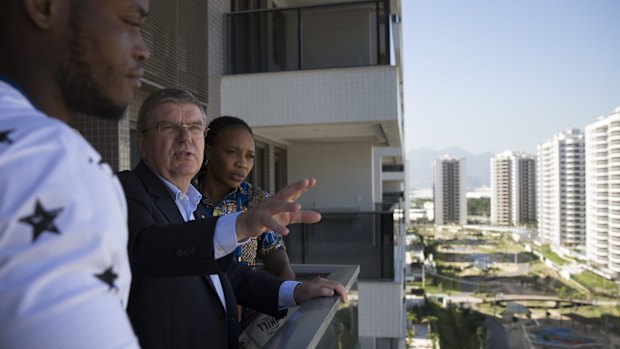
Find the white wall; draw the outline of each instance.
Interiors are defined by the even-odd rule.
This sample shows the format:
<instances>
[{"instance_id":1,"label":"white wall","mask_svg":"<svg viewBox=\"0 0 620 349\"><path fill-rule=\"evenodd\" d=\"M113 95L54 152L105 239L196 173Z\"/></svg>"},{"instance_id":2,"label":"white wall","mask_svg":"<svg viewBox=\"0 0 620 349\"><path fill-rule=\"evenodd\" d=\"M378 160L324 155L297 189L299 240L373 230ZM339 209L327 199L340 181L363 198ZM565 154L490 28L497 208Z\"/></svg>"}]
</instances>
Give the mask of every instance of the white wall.
<instances>
[{"instance_id":1,"label":"white wall","mask_svg":"<svg viewBox=\"0 0 620 349\"><path fill-rule=\"evenodd\" d=\"M254 127L261 126L356 122L375 121L398 121L398 111L397 68L389 66L331 69L222 76L221 111L223 115L235 115L241 117Z\"/></svg>"},{"instance_id":2,"label":"white wall","mask_svg":"<svg viewBox=\"0 0 620 349\"><path fill-rule=\"evenodd\" d=\"M404 298L402 283L394 282L381 282L359 281L358 285L359 299L359 337L376 337L399 338L403 337L403 323L404 319L403 308L403 296Z\"/></svg>"},{"instance_id":3,"label":"white wall","mask_svg":"<svg viewBox=\"0 0 620 349\"><path fill-rule=\"evenodd\" d=\"M374 204L372 174L372 147L370 143L308 143L288 146L288 177L289 183L301 178L310 176L317 178L317 187L301 196L298 201L305 207L350 209L355 208L364 211L374 211Z\"/></svg>"}]
</instances>

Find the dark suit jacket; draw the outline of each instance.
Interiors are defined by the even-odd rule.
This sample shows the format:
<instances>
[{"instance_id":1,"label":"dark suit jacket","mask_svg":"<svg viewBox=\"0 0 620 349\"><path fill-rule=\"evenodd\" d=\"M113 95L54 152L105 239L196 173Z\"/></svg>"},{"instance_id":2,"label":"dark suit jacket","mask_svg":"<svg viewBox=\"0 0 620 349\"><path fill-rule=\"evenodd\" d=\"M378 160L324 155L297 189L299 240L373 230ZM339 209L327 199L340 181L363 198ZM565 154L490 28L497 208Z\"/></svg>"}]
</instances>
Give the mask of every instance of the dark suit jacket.
<instances>
[{"instance_id":1,"label":"dark suit jacket","mask_svg":"<svg viewBox=\"0 0 620 349\"><path fill-rule=\"evenodd\" d=\"M128 244L129 256L133 275L127 311L143 349L173 349L238 348L238 330L236 318L236 303L241 304L267 314L280 317L286 313L278 311L278 291L282 280L255 272L233 262L231 254L215 261L213 241L216 218L201 219L195 214L197 220L185 222L170 193L163 183L142 161L133 171L125 171L118 174L124 189L128 205L129 240ZM227 315L213 287L209 274L219 274L226 300Z\"/></svg>"}]
</instances>

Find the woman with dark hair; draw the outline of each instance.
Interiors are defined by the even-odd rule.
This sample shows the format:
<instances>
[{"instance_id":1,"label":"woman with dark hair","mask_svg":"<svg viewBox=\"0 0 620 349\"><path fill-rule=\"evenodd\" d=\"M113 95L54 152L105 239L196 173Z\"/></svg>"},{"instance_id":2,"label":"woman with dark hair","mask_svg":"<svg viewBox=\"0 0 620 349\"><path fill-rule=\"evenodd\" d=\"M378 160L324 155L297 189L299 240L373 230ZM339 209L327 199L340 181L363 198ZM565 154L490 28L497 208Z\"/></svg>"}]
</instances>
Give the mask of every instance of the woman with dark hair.
<instances>
[{"instance_id":1,"label":"woman with dark hair","mask_svg":"<svg viewBox=\"0 0 620 349\"><path fill-rule=\"evenodd\" d=\"M203 196L202 203L210 215L217 216L245 210L258 204L268 196L267 192L251 185L246 180L254 165L255 153L255 144L252 130L244 121L238 118L229 116L223 116L210 121L205 141L205 164L198 176L198 187ZM281 236L273 231L269 231L237 248L234 253L235 261L253 268L258 257L262 260L265 270L283 279L294 280L295 275L291 268L285 246Z\"/></svg>"}]
</instances>

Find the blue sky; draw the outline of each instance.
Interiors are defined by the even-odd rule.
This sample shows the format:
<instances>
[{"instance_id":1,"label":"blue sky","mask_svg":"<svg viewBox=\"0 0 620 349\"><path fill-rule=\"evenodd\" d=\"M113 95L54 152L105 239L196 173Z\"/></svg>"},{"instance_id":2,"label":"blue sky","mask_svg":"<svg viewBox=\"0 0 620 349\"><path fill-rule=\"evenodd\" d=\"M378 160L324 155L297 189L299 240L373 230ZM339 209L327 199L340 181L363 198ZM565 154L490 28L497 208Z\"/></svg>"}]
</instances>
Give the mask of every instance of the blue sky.
<instances>
[{"instance_id":1,"label":"blue sky","mask_svg":"<svg viewBox=\"0 0 620 349\"><path fill-rule=\"evenodd\" d=\"M611 112L620 104L620 0L402 0L404 90L405 98L406 145L408 149L427 147L439 149L455 145L474 153L497 152L508 149L535 152L536 146L564 129L575 127L580 128Z\"/></svg>"}]
</instances>

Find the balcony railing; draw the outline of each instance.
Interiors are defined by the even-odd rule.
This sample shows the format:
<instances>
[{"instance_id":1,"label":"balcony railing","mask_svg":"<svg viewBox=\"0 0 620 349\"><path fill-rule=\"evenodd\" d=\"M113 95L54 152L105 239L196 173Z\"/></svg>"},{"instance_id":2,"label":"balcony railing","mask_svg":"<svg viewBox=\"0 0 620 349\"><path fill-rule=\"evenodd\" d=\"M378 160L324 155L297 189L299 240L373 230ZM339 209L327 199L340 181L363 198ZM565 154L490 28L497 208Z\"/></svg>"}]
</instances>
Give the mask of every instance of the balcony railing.
<instances>
[{"instance_id":1,"label":"balcony railing","mask_svg":"<svg viewBox=\"0 0 620 349\"><path fill-rule=\"evenodd\" d=\"M390 64L390 33L389 0L374 0L300 7L278 8L235 12L226 15L226 74L237 74L346 67Z\"/></svg>"},{"instance_id":2,"label":"balcony railing","mask_svg":"<svg viewBox=\"0 0 620 349\"><path fill-rule=\"evenodd\" d=\"M358 309L357 280L359 272L359 266L345 265L299 265L293 264L292 267L300 281L311 279L317 276L325 277L339 282L344 285L348 292L349 301L345 304L340 303L337 296L310 300L296 308L290 309L286 318L278 320L261 314L256 315L240 336L240 348L245 349L280 349L293 348L308 349L319 348L324 349L349 348L356 347L359 340L358 335Z\"/></svg>"}]
</instances>

